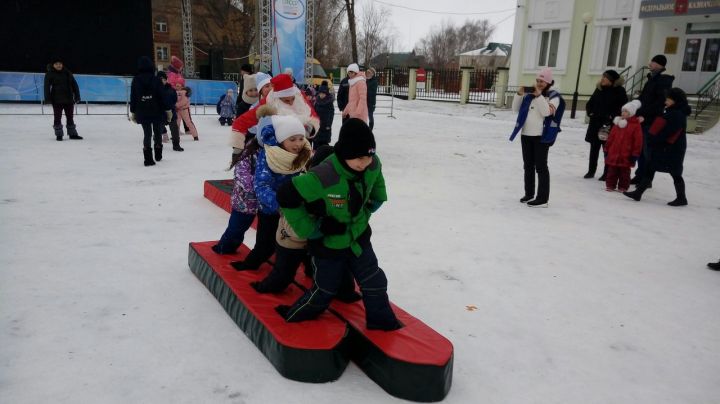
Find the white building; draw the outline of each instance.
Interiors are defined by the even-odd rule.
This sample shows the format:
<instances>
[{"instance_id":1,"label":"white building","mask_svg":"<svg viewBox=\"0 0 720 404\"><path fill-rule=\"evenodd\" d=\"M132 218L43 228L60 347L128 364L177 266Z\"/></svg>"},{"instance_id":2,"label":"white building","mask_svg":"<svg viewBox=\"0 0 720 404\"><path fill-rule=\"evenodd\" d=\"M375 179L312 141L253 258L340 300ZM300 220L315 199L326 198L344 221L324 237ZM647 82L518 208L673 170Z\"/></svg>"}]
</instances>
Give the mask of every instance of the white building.
<instances>
[{"instance_id":1,"label":"white building","mask_svg":"<svg viewBox=\"0 0 720 404\"><path fill-rule=\"evenodd\" d=\"M577 89L581 99L589 97L604 70L613 69L629 77L648 63L655 54L663 54L668 58L667 71L675 76L674 86L683 88L689 94L696 93L713 79L717 80L719 70L720 44L720 0L518 0L508 85L531 85L537 71L546 66L553 68L556 85L562 93L571 94ZM584 47L582 61L580 54Z\"/></svg>"}]
</instances>

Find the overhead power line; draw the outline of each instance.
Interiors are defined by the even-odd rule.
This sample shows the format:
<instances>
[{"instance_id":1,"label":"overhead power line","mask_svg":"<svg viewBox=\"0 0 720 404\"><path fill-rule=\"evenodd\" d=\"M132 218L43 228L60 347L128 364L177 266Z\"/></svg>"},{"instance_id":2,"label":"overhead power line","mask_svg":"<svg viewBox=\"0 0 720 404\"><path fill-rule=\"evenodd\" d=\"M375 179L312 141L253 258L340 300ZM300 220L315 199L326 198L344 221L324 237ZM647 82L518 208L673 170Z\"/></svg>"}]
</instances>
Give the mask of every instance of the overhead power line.
<instances>
[{"instance_id":1,"label":"overhead power line","mask_svg":"<svg viewBox=\"0 0 720 404\"><path fill-rule=\"evenodd\" d=\"M418 9L409 7L395 4L389 3L379 0L370 0L390 7L400 8L412 11L419 12L434 14L449 15L480 15L497 14L516 10L516 8L512 8L508 9L493 11L481 12L453 12L441 11Z\"/></svg>"}]
</instances>

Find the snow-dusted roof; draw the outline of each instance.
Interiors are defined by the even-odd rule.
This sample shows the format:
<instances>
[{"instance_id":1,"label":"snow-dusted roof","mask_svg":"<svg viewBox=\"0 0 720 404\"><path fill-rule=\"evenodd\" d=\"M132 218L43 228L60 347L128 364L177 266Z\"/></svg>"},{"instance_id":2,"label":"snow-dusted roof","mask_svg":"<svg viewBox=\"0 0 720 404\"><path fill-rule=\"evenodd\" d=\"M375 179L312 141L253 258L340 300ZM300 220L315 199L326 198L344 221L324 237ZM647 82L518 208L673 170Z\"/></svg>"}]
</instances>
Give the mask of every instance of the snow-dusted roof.
<instances>
[{"instance_id":1,"label":"snow-dusted roof","mask_svg":"<svg viewBox=\"0 0 720 404\"><path fill-rule=\"evenodd\" d=\"M472 50L467 52L461 53L460 56L479 56L483 55L490 56L509 56L509 54L512 46L508 44L494 43L491 42L485 47L476 50Z\"/></svg>"}]
</instances>

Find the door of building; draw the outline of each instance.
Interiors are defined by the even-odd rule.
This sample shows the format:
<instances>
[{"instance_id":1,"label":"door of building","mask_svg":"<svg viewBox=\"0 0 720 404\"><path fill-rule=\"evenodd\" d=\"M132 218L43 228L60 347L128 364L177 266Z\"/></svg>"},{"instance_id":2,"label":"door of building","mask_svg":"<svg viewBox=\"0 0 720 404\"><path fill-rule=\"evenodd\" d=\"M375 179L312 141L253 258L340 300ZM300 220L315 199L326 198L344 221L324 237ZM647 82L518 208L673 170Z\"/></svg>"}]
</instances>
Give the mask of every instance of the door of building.
<instances>
[{"instance_id":1,"label":"door of building","mask_svg":"<svg viewBox=\"0 0 720 404\"><path fill-rule=\"evenodd\" d=\"M674 85L683 89L688 93L697 93L703 85L715 75L719 71L720 45L720 35L716 34L710 35L688 35L685 40L681 70Z\"/></svg>"}]
</instances>

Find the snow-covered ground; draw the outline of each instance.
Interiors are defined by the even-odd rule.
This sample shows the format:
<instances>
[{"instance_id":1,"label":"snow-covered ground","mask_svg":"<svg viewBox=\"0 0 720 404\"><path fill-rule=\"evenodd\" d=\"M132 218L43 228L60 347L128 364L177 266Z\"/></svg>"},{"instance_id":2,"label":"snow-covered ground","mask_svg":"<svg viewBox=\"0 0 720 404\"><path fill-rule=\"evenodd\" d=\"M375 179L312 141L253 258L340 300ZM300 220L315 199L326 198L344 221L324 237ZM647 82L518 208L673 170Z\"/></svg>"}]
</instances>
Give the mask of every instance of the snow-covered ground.
<instances>
[{"instance_id":1,"label":"snow-covered ground","mask_svg":"<svg viewBox=\"0 0 720 404\"><path fill-rule=\"evenodd\" d=\"M671 177L660 173L640 203L604 190L601 182L583 179L588 151L582 121L566 119L558 143L550 150L551 198L549 209L531 209L518 202L523 193L520 143L507 141L515 117L508 111L493 111L497 117L483 118L487 106L395 100L394 119L378 115L375 130L390 199L373 218L374 246L389 279L389 293L393 301L450 339L455 347L454 378L446 403L717 403L720 396L720 273L707 270L704 263L720 258L720 131L690 136L685 171L690 206L674 209L665 203L675 198ZM55 142L49 115L0 115L1 153L0 174L0 403L382 403L403 402L385 393L352 363L336 383L306 384L283 379L187 267L188 242L218 239L229 215L202 197L203 180L229 178L227 132L213 115L195 115L201 141L183 135L183 154L165 148L165 159L153 167L142 167L141 129L121 115L78 115L77 128L85 140ZM19 111L36 112L40 107L1 104L0 113ZM125 106L102 107L123 115Z\"/></svg>"}]
</instances>

